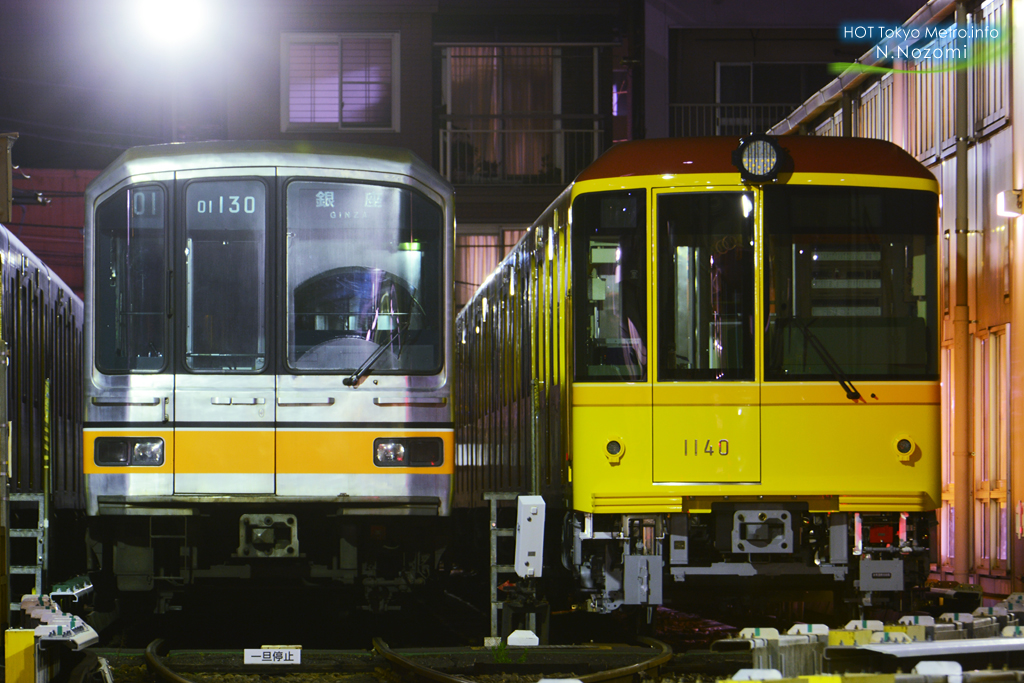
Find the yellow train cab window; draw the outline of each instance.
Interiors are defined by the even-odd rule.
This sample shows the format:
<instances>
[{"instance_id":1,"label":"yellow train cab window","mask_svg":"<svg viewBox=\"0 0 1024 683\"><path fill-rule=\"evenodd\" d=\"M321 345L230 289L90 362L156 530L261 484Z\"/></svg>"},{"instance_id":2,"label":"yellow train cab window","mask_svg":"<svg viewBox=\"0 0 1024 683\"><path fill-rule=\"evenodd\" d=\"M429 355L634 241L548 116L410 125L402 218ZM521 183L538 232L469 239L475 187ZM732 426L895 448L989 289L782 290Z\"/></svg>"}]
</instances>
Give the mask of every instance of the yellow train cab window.
<instances>
[{"instance_id":1,"label":"yellow train cab window","mask_svg":"<svg viewBox=\"0 0 1024 683\"><path fill-rule=\"evenodd\" d=\"M876 187L800 187L781 186L764 188L764 211L767 308L766 379L791 381L833 379L838 375L856 379L938 379L938 356L936 195L929 191Z\"/></svg>"},{"instance_id":2,"label":"yellow train cab window","mask_svg":"<svg viewBox=\"0 0 1024 683\"><path fill-rule=\"evenodd\" d=\"M614 382L619 381L644 381L647 377L647 292L645 198L643 189L591 193L578 196L573 204L572 251L574 298L575 380L580 381Z\"/></svg>"}]
</instances>

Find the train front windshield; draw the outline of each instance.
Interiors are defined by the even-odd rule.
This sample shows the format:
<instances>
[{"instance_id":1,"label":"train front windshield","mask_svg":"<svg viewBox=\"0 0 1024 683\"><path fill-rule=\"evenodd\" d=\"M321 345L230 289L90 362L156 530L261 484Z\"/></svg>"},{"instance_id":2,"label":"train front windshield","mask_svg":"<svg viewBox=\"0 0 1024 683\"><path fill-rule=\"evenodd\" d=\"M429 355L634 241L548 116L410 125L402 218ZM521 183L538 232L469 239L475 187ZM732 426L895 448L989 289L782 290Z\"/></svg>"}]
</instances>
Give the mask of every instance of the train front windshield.
<instances>
[{"instance_id":1,"label":"train front windshield","mask_svg":"<svg viewBox=\"0 0 1024 683\"><path fill-rule=\"evenodd\" d=\"M183 338L182 363L192 373L260 373L271 367L268 352L283 314L286 370L297 373L435 374L443 365L443 210L420 194L398 187L336 181L293 180L286 185L283 236L277 229L272 191L262 179L215 178L192 181L184 187L184 220L175 219L163 184L143 184L119 191L102 202L96 211L96 365L105 374L169 372L168 341ZM173 316L167 282L184 289L184 315ZM268 273L280 273L283 292L268 299ZM169 227L181 224L183 236L169 236ZM168 250L170 244L180 245L175 258Z\"/></svg>"},{"instance_id":2,"label":"train front windshield","mask_svg":"<svg viewBox=\"0 0 1024 683\"><path fill-rule=\"evenodd\" d=\"M924 191L885 188L765 186L764 191L765 274L767 327L765 376L769 381L834 379L838 371L853 379L937 379L938 362L936 194Z\"/></svg>"},{"instance_id":3,"label":"train front windshield","mask_svg":"<svg viewBox=\"0 0 1024 683\"><path fill-rule=\"evenodd\" d=\"M441 208L415 193L393 187L349 183L296 181L287 186L287 268L288 318L287 361L293 371L354 371L368 364L376 372L431 373L441 370L442 265L442 217Z\"/></svg>"}]
</instances>

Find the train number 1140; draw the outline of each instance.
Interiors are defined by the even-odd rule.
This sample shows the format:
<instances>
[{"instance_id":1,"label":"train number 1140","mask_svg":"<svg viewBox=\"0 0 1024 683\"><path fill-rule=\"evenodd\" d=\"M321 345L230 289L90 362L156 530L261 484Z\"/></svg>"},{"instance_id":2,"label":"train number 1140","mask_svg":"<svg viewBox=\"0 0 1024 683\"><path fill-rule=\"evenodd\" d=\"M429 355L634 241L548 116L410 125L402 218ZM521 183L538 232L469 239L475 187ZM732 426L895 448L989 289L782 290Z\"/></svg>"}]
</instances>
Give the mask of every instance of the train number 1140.
<instances>
[{"instance_id":1,"label":"train number 1140","mask_svg":"<svg viewBox=\"0 0 1024 683\"><path fill-rule=\"evenodd\" d=\"M684 440L684 456L695 455L693 456L710 455L728 456L729 452L729 441L726 439L721 439L716 442L710 439L706 440L702 445L700 439L692 439L694 448L691 450L689 447L690 440Z\"/></svg>"}]
</instances>

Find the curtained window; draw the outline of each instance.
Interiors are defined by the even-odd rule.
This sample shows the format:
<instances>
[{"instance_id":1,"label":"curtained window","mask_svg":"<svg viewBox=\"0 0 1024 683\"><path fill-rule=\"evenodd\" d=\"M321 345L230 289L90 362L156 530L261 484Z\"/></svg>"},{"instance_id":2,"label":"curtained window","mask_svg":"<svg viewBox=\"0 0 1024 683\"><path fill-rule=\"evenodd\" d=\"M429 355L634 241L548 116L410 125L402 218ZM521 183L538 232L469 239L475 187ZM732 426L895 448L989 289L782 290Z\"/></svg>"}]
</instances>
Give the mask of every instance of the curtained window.
<instances>
[{"instance_id":1,"label":"curtained window","mask_svg":"<svg viewBox=\"0 0 1024 683\"><path fill-rule=\"evenodd\" d=\"M352 129L399 130L398 60L399 34L377 33L308 33L304 34L283 34L282 39L282 131Z\"/></svg>"}]
</instances>

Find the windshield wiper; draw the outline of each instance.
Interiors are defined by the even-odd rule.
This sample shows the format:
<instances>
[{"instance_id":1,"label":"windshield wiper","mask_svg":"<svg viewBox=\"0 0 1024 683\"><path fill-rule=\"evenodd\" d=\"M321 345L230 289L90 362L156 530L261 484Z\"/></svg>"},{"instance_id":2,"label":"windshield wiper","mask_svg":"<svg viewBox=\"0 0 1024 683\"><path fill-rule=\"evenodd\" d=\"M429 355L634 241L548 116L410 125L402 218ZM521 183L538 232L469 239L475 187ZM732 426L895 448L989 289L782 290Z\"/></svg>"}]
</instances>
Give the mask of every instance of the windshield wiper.
<instances>
[{"instance_id":1,"label":"windshield wiper","mask_svg":"<svg viewBox=\"0 0 1024 683\"><path fill-rule=\"evenodd\" d=\"M839 364L816 335L806 325L796 318L791 318L792 323L800 329L804 336L806 341L818 354L830 372L846 393L847 398L854 401L861 399L861 395L845 374Z\"/></svg>"},{"instance_id":2,"label":"windshield wiper","mask_svg":"<svg viewBox=\"0 0 1024 683\"><path fill-rule=\"evenodd\" d=\"M388 343L382 345L372 354L349 376L343 379L342 383L346 386L356 386L359 380L371 370L374 365L387 349L391 349L398 341L398 351L395 357L400 357L404 346L407 341L405 337L412 323L411 319L412 315L410 310L409 318L404 327L399 321L395 331L391 336ZM425 320L427 316L426 311L412 292L407 291L411 301L419 310ZM422 330L417 329L410 342L414 344ZM394 291L394 280L391 280L392 294ZM380 308L377 308L377 315L380 315Z\"/></svg>"},{"instance_id":3,"label":"windshield wiper","mask_svg":"<svg viewBox=\"0 0 1024 683\"><path fill-rule=\"evenodd\" d=\"M368 357L365 362L349 376L343 379L342 383L346 386L354 386L358 383L359 379L369 372L377 361L385 352L393 347L397 339L399 343L399 348L398 355L400 355L404 334L407 329L399 326L395 333L391 335L389 341L385 344L383 344Z\"/></svg>"}]
</instances>

